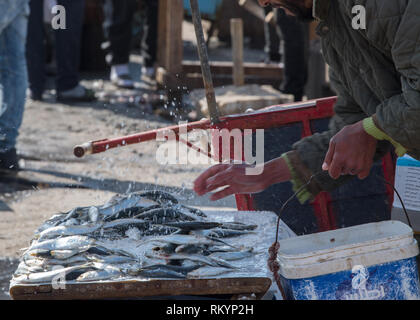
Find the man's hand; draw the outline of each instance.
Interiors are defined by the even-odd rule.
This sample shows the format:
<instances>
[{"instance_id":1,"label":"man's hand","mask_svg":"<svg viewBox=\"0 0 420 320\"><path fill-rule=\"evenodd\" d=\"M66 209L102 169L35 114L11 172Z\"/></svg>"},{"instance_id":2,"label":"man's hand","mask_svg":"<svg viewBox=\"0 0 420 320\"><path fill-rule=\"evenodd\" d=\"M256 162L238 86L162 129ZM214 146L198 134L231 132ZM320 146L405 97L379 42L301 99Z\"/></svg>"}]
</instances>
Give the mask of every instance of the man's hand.
<instances>
[{"instance_id":1,"label":"man's hand","mask_svg":"<svg viewBox=\"0 0 420 320\"><path fill-rule=\"evenodd\" d=\"M360 179L364 179L369 175L372 165L377 146L377 140L367 133L364 130L362 121L345 127L331 139L328 151L323 164L322 169L325 171L329 171L330 176L334 179L338 179L342 175L357 175Z\"/></svg>"},{"instance_id":2,"label":"man's hand","mask_svg":"<svg viewBox=\"0 0 420 320\"><path fill-rule=\"evenodd\" d=\"M194 184L194 191L200 196L220 188L224 187L224 189L213 194L210 199L214 201L221 199L233 194L248 194L261 192L273 184L290 180L291 177L290 172L286 163L283 159L279 158L264 164L264 171L259 175L247 175L245 170L251 166L244 164L221 164L213 166L200 175L196 180Z\"/></svg>"}]
</instances>

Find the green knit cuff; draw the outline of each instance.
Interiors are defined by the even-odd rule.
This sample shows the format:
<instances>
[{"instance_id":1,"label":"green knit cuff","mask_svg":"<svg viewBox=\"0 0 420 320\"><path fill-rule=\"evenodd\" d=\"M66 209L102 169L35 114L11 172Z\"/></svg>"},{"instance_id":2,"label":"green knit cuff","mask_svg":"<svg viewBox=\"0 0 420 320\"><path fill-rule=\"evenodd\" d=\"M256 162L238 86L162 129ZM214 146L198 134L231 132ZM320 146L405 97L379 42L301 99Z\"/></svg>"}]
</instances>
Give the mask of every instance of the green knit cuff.
<instances>
[{"instance_id":1,"label":"green knit cuff","mask_svg":"<svg viewBox=\"0 0 420 320\"><path fill-rule=\"evenodd\" d=\"M293 189L295 193L304 185L298 177L286 153L284 153L280 158L284 159L290 171L292 177L291 181ZM301 204L305 203L313 198L313 196L309 191L307 188L305 188L299 192L296 196L296 197Z\"/></svg>"},{"instance_id":2,"label":"green knit cuff","mask_svg":"<svg viewBox=\"0 0 420 320\"><path fill-rule=\"evenodd\" d=\"M363 120L363 125L364 129L367 133L373 137L378 140L388 140L387 137L389 138L385 133L376 126L374 122L372 117L370 117Z\"/></svg>"},{"instance_id":3,"label":"green knit cuff","mask_svg":"<svg viewBox=\"0 0 420 320\"><path fill-rule=\"evenodd\" d=\"M400 144L394 140L384 132L381 130L376 126L372 117L370 117L363 120L363 125L364 129L367 133L373 137L378 140L386 140L392 143L395 148L395 150L396 154L400 157L407 153L407 149L406 149Z\"/></svg>"}]
</instances>

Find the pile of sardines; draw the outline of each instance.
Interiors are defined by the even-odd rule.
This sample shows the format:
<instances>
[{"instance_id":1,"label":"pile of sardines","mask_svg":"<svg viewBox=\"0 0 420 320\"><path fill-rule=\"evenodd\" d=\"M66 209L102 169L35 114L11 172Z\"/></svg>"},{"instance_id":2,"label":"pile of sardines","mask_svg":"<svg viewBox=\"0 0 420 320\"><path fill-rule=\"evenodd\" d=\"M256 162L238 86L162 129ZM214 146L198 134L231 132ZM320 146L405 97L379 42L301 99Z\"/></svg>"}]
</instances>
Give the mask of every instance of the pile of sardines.
<instances>
[{"instance_id":1,"label":"pile of sardines","mask_svg":"<svg viewBox=\"0 0 420 320\"><path fill-rule=\"evenodd\" d=\"M210 221L202 211L181 204L177 198L168 193L155 190L115 196L103 206L79 207L65 213L56 215L47 221L36 231L34 239L22 255L21 261L12 279L13 284L28 284L49 283L60 277L66 278L61 280L79 282L140 278L180 279L213 277L236 270L234 262L254 255L252 248L239 247L229 244L229 238L251 233L257 226L233 222L225 223ZM123 244L128 238L131 248Z\"/></svg>"}]
</instances>

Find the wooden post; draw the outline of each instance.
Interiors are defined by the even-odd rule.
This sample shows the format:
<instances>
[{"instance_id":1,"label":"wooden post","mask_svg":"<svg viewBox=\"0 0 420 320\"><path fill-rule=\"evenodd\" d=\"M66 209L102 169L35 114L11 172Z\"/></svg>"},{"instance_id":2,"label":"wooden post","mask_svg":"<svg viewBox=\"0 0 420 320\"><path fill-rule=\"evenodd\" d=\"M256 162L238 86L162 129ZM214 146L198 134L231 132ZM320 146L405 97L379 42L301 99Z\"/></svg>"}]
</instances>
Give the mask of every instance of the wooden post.
<instances>
[{"instance_id":1,"label":"wooden post","mask_svg":"<svg viewBox=\"0 0 420 320\"><path fill-rule=\"evenodd\" d=\"M183 52L182 28L184 13L183 0L160 0L159 3L158 42L158 62L159 66L164 68L169 74L176 76L177 74L181 74L182 70Z\"/></svg>"},{"instance_id":2,"label":"wooden post","mask_svg":"<svg viewBox=\"0 0 420 320\"><path fill-rule=\"evenodd\" d=\"M243 49L243 23L242 19L231 19L231 32L232 44L233 66L233 82L235 86L243 86L245 82L244 77L244 72Z\"/></svg>"}]
</instances>

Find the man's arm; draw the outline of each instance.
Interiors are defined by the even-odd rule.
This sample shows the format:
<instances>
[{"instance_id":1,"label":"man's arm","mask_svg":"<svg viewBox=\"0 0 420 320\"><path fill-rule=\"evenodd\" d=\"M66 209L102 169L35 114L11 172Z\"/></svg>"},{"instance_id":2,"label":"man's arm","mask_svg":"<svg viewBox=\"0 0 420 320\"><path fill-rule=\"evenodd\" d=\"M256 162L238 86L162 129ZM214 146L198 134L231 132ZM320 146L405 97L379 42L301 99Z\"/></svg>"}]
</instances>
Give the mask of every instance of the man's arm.
<instances>
[{"instance_id":1,"label":"man's arm","mask_svg":"<svg viewBox=\"0 0 420 320\"><path fill-rule=\"evenodd\" d=\"M340 142L335 143L342 145L343 153L349 153L342 155L342 160L348 160L352 154L359 155L371 148L372 150L370 155L364 155L370 159L365 160L365 172L368 173L373 162L382 158L390 149L390 143L386 141L374 141L377 139L369 138L367 133L363 130L362 121L368 117L351 96L334 71L330 68L330 81L338 96L334 109L336 115L331 119L328 131L321 133L317 133L298 142L293 146L293 150L289 153L294 159L292 163L301 181L308 181L311 175L318 173L314 180L310 185L311 193L314 197L320 191L332 191L357 175L361 172L354 172L344 171L336 176L333 168L331 168L331 161L327 164L329 165L328 172L322 169L324 163L329 157L334 158L334 150L331 146L333 141L343 135ZM355 129L361 129L360 135L368 141L372 146L368 148L361 145L359 152L354 152L355 144L350 142L349 133ZM349 170L341 167L339 169Z\"/></svg>"},{"instance_id":2,"label":"man's arm","mask_svg":"<svg viewBox=\"0 0 420 320\"><path fill-rule=\"evenodd\" d=\"M264 164L264 169L262 174L258 176L246 175L245 170L247 165L227 164L218 165L207 170L195 181L194 188L198 195L202 195L220 188L225 188L211 196L211 200L217 200L233 194L261 192L273 184L288 181L292 182L295 192L309 181L312 176L316 175L310 184L298 194L299 201L303 203L311 199L321 191L330 191L345 183L355 176L347 175L332 178L328 172L321 170L332 140L340 134L343 135L344 148L350 155L354 154L359 155L358 151L354 152L355 146L363 151L365 147L356 143L348 143L347 138L349 137L345 130L349 131L352 125L360 124L367 116L354 101L333 73L331 79L339 96L335 108L336 114L330 122L330 130L323 133L317 133L300 141L293 146L293 150L276 159ZM382 158L390 149L390 143L386 141L377 141L364 131L363 126L361 126L362 133L374 142L372 154L368 162L367 167L369 171L373 161Z\"/></svg>"},{"instance_id":3,"label":"man's arm","mask_svg":"<svg viewBox=\"0 0 420 320\"><path fill-rule=\"evenodd\" d=\"M261 192L268 188L270 185L288 181L292 178L288 167L284 159L278 158L265 163L260 175L246 175L246 169L251 166L244 164L221 164L213 166L200 175L194 182L194 191L200 196L220 188L224 186L224 189L217 192L211 196L211 200L218 200L233 194L249 194Z\"/></svg>"}]
</instances>

